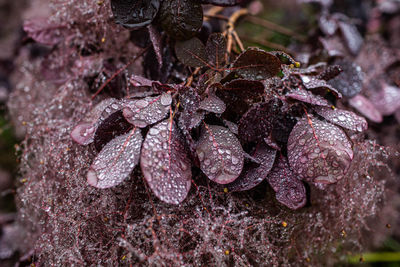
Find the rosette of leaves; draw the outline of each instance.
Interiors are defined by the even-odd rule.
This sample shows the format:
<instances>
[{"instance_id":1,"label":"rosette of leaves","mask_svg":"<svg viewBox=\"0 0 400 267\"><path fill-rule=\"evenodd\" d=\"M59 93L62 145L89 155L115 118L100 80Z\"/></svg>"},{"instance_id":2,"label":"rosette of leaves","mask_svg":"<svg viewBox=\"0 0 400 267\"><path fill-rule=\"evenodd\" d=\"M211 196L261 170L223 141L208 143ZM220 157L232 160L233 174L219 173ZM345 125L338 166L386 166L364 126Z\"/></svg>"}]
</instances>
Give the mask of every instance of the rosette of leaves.
<instances>
[{"instance_id":1,"label":"rosette of leaves","mask_svg":"<svg viewBox=\"0 0 400 267\"><path fill-rule=\"evenodd\" d=\"M111 0L111 6L114 17L116 23L130 29L137 29L152 24L156 24L162 27L162 29L172 37L176 39L188 39L195 35L201 28L203 21L203 13L202 4L210 4L222 6L231 6L240 4L243 0L163 0Z\"/></svg>"},{"instance_id":2,"label":"rosette of leaves","mask_svg":"<svg viewBox=\"0 0 400 267\"><path fill-rule=\"evenodd\" d=\"M248 48L231 61L227 55L225 38L220 34L212 34L205 45L198 38L176 43L177 58L188 67L196 67L200 70L191 84L165 84L135 76L139 88L147 87L146 94L135 93L135 97L119 99L105 99L92 109L71 132L71 138L82 145L93 145L99 152L87 173L88 184L100 188L108 188L123 182L139 164L142 173L150 188L157 197L166 203L179 204L186 198L191 186L193 168L198 168L212 181L232 191L250 190L266 180L275 192L277 201L291 209L298 209L306 204L305 182L318 185L331 184L345 177L353 158L352 142L346 132L362 132L368 127L365 119L349 111L333 108L333 103L342 95L326 81L340 73L334 68L325 68L315 71L312 66L306 69L292 68L297 64L290 56L280 52L268 52L255 48Z\"/></svg>"}]
</instances>

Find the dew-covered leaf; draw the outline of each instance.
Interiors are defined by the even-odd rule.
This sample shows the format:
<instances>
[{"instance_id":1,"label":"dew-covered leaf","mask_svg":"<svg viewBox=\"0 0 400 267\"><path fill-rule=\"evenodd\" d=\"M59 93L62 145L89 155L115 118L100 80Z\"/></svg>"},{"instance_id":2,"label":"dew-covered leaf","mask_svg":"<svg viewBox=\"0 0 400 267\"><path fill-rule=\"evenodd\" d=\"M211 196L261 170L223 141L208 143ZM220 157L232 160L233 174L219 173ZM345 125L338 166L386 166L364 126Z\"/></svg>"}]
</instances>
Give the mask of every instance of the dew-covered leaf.
<instances>
[{"instance_id":1,"label":"dew-covered leaf","mask_svg":"<svg viewBox=\"0 0 400 267\"><path fill-rule=\"evenodd\" d=\"M362 132L368 129L368 124L365 118L361 117L350 111L339 109L335 109L324 107L318 106L320 107L313 107L316 113L330 122L347 129L354 131Z\"/></svg>"},{"instance_id":2,"label":"dew-covered leaf","mask_svg":"<svg viewBox=\"0 0 400 267\"><path fill-rule=\"evenodd\" d=\"M155 27L151 25L148 26L149 35L153 48L154 51L156 55L159 66L161 66L163 65L162 46L162 39L161 35Z\"/></svg>"},{"instance_id":3,"label":"dew-covered leaf","mask_svg":"<svg viewBox=\"0 0 400 267\"><path fill-rule=\"evenodd\" d=\"M246 79L254 80L258 80L267 79L272 77L276 75L279 71L281 67L281 61L277 57L272 54L256 48L250 48L245 51L239 55L233 64L233 70L239 75Z\"/></svg>"},{"instance_id":4,"label":"dew-covered leaf","mask_svg":"<svg viewBox=\"0 0 400 267\"><path fill-rule=\"evenodd\" d=\"M219 68L225 65L226 47L226 40L224 36L222 34L218 33L214 33L210 35L206 44L206 52L208 59L208 60L211 64L217 68Z\"/></svg>"},{"instance_id":5,"label":"dew-covered leaf","mask_svg":"<svg viewBox=\"0 0 400 267\"><path fill-rule=\"evenodd\" d=\"M328 82L331 85L339 91L343 95L346 97L353 97L361 91L364 76L361 67L352 62L347 60L341 59L334 62L339 65L343 71L336 77Z\"/></svg>"},{"instance_id":6,"label":"dew-covered leaf","mask_svg":"<svg viewBox=\"0 0 400 267\"><path fill-rule=\"evenodd\" d=\"M172 96L168 93L164 93L160 95L153 97L147 97L142 99L128 100L124 106L123 113L126 120L130 123L138 127L143 128L151 124L153 124L163 119L168 115L170 110L170 106L172 102Z\"/></svg>"},{"instance_id":7,"label":"dew-covered leaf","mask_svg":"<svg viewBox=\"0 0 400 267\"><path fill-rule=\"evenodd\" d=\"M327 52L329 56L333 57L340 56L340 57L344 56L348 54L347 50L343 43L342 38L336 35L333 36L324 38L320 37L319 40L323 47Z\"/></svg>"},{"instance_id":8,"label":"dew-covered leaf","mask_svg":"<svg viewBox=\"0 0 400 267\"><path fill-rule=\"evenodd\" d=\"M87 180L90 185L99 188L109 188L117 185L127 178L136 166L139 160L141 146L143 139L139 129L133 129L132 131L126 134L118 136L105 145L104 147L96 157L87 174Z\"/></svg>"},{"instance_id":9,"label":"dew-covered leaf","mask_svg":"<svg viewBox=\"0 0 400 267\"><path fill-rule=\"evenodd\" d=\"M243 0L201 0L201 3L204 4L209 4L221 6L232 6L240 4L245 1Z\"/></svg>"},{"instance_id":10,"label":"dew-covered leaf","mask_svg":"<svg viewBox=\"0 0 400 267\"><path fill-rule=\"evenodd\" d=\"M285 157L280 156L275 163L274 167L268 175L267 180L273 189L276 193L276 199L282 204L293 210L298 209L302 207L306 204L306 191L303 183L298 179L296 174L292 172Z\"/></svg>"},{"instance_id":11,"label":"dew-covered leaf","mask_svg":"<svg viewBox=\"0 0 400 267\"><path fill-rule=\"evenodd\" d=\"M341 21L337 23L342 33L346 45L349 50L353 55L357 55L360 50L363 43L363 39L361 35L357 29L355 25Z\"/></svg>"},{"instance_id":12,"label":"dew-covered leaf","mask_svg":"<svg viewBox=\"0 0 400 267\"><path fill-rule=\"evenodd\" d=\"M393 114L399 107L400 109L400 88L386 84L387 83L382 83L381 88L381 90L377 93L371 95L370 100L371 100L373 104L380 113L385 116Z\"/></svg>"},{"instance_id":13,"label":"dew-covered leaf","mask_svg":"<svg viewBox=\"0 0 400 267\"><path fill-rule=\"evenodd\" d=\"M330 105L327 100L322 97L318 95L316 95L309 91L305 90L293 90L286 94L286 98L289 98L298 100L302 102L308 103L312 105L324 106L329 107Z\"/></svg>"},{"instance_id":14,"label":"dew-covered leaf","mask_svg":"<svg viewBox=\"0 0 400 267\"><path fill-rule=\"evenodd\" d=\"M63 33L66 29L66 27L61 25L56 25L52 22L47 19L43 18L39 18L35 19L31 19L24 22L23 28L30 38L39 43L52 46L57 44L61 41L63 37Z\"/></svg>"},{"instance_id":15,"label":"dew-covered leaf","mask_svg":"<svg viewBox=\"0 0 400 267\"><path fill-rule=\"evenodd\" d=\"M241 137L245 142L259 141L269 135L272 129L274 119L276 114L279 114L281 109L282 105L280 101L276 99L268 102L255 105L248 110L243 116L240 120L238 126L239 126L238 131L240 139Z\"/></svg>"},{"instance_id":16,"label":"dew-covered leaf","mask_svg":"<svg viewBox=\"0 0 400 267\"><path fill-rule=\"evenodd\" d=\"M338 76L343 70L341 66L337 65L332 65L334 66L329 66L320 73L317 77L319 79L323 80L328 81Z\"/></svg>"},{"instance_id":17,"label":"dew-covered leaf","mask_svg":"<svg viewBox=\"0 0 400 267\"><path fill-rule=\"evenodd\" d=\"M203 12L201 4L194 0L169 0L167 1L162 1L159 17L159 21L163 29L171 36L176 39L184 40L192 37L198 32L202 25L203 19Z\"/></svg>"},{"instance_id":18,"label":"dew-covered leaf","mask_svg":"<svg viewBox=\"0 0 400 267\"><path fill-rule=\"evenodd\" d=\"M304 75L302 75L301 78L303 82L303 84L308 90L313 91L313 93L325 94L329 92L333 93L334 94L336 98L342 98L341 94L337 89L333 87L324 80L319 79L312 77Z\"/></svg>"},{"instance_id":19,"label":"dew-covered leaf","mask_svg":"<svg viewBox=\"0 0 400 267\"><path fill-rule=\"evenodd\" d=\"M200 162L200 169L206 174L208 178L217 183L222 184L226 184L234 181L241 173L244 163L244 154L240 143L234 134L230 132L227 128L221 126L211 125L206 126L200 137L196 151L198 157Z\"/></svg>"},{"instance_id":20,"label":"dew-covered leaf","mask_svg":"<svg viewBox=\"0 0 400 267\"><path fill-rule=\"evenodd\" d=\"M349 104L368 119L374 122L379 123L383 121L383 119L382 115L369 100L362 95L359 94L349 99Z\"/></svg>"},{"instance_id":21,"label":"dew-covered leaf","mask_svg":"<svg viewBox=\"0 0 400 267\"><path fill-rule=\"evenodd\" d=\"M224 114L230 120L235 122L239 120L241 117L249 108L253 103L260 102L264 93L264 85L259 81L254 81L239 79L226 83L222 89L216 92L217 96L223 100L227 106L226 110Z\"/></svg>"},{"instance_id":22,"label":"dew-covered leaf","mask_svg":"<svg viewBox=\"0 0 400 267\"><path fill-rule=\"evenodd\" d=\"M203 110L204 110L218 114L222 114L225 111L226 107L225 103L219 98L212 93L210 93L205 99L200 102L199 108Z\"/></svg>"},{"instance_id":23,"label":"dew-covered leaf","mask_svg":"<svg viewBox=\"0 0 400 267\"><path fill-rule=\"evenodd\" d=\"M175 52L177 57L179 61L188 66L195 67L202 67L207 65L207 59L205 47L201 41L195 37L185 41L180 41L176 42L175 47Z\"/></svg>"},{"instance_id":24,"label":"dew-covered leaf","mask_svg":"<svg viewBox=\"0 0 400 267\"><path fill-rule=\"evenodd\" d=\"M256 150L252 156L261 163L259 165L255 164L247 164L239 177L233 182L227 185L228 191L244 191L249 190L255 187L259 184L265 179L272 168L275 160L276 154L276 150L269 148L265 143L260 143L256 148Z\"/></svg>"},{"instance_id":25,"label":"dew-covered leaf","mask_svg":"<svg viewBox=\"0 0 400 267\"><path fill-rule=\"evenodd\" d=\"M295 125L289 137L287 146L289 163L292 170L299 175L301 179L315 183L323 183L327 184L334 183L343 178L347 171L353 158L353 152L351 144L343 130L332 124L313 118L303 118Z\"/></svg>"},{"instance_id":26,"label":"dew-covered leaf","mask_svg":"<svg viewBox=\"0 0 400 267\"><path fill-rule=\"evenodd\" d=\"M116 23L128 28L133 29L143 27L151 23L157 14L160 7L160 0L111 0L111 6L114 17Z\"/></svg>"},{"instance_id":27,"label":"dew-covered leaf","mask_svg":"<svg viewBox=\"0 0 400 267\"><path fill-rule=\"evenodd\" d=\"M132 126L124 117L121 110L118 110L100 122L94 136L94 144L97 151L99 151L110 141L116 136L124 134L128 132L132 127Z\"/></svg>"},{"instance_id":28,"label":"dew-covered leaf","mask_svg":"<svg viewBox=\"0 0 400 267\"><path fill-rule=\"evenodd\" d=\"M141 169L145 179L153 192L160 200L170 204L179 204L185 199L190 189L191 183L191 164L184 146L181 135L173 122L172 123L167 119L157 124L150 129L143 144L140 160Z\"/></svg>"},{"instance_id":29,"label":"dew-covered leaf","mask_svg":"<svg viewBox=\"0 0 400 267\"><path fill-rule=\"evenodd\" d=\"M78 125L75 126L70 135L73 140L78 143L82 145L87 145L93 142L94 140L95 133L102 117L102 115L105 109L118 102L118 100L113 98L108 98L97 104L85 117L85 118L80 121Z\"/></svg>"}]
</instances>

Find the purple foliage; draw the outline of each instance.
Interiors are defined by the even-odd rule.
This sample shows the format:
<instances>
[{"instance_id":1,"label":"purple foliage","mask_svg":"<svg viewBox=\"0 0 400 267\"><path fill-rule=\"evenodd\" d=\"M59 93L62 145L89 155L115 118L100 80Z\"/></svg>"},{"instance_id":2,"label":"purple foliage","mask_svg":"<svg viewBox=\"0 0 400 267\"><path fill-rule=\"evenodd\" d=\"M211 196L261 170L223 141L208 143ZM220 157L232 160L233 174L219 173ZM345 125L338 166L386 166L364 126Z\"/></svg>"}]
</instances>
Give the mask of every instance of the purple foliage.
<instances>
[{"instance_id":1,"label":"purple foliage","mask_svg":"<svg viewBox=\"0 0 400 267\"><path fill-rule=\"evenodd\" d=\"M295 126L290 134L288 142L288 158L291 169L303 180L315 183L320 183L327 184L334 183L343 178L349 167L353 158L353 152L351 144L343 130L333 125L314 118L307 117L300 120Z\"/></svg>"},{"instance_id":2,"label":"purple foliage","mask_svg":"<svg viewBox=\"0 0 400 267\"><path fill-rule=\"evenodd\" d=\"M108 143L107 143L94 160L87 174L87 180L90 185L101 189L116 186L128 177L138 163L142 143L143 139L139 130L135 128L129 133L117 137L113 139Z\"/></svg>"},{"instance_id":3,"label":"purple foliage","mask_svg":"<svg viewBox=\"0 0 400 267\"><path fill-rule=\"evenodd\" d=\"M299 180L297 176L290 168L286 158L280 156L277 160L274 167L269 174L267 178L268 182L276 193L276 199L281 203L291 209L294 210L298 209L302 207L306 204L306 191L303 183Z\"/></svg>"},{"instance_id":4,"label":"purple foliage","mask_svg":"<svg viewBox=\"0 0 400 267\"><path fill-rule=\"evenodd\" d=\"M150 129L144 141L140 159L141 170L148 184L156 196L164 202L172 204L179 204L185 199L190 189L191 183L191 163L187 156L182 140L182 138L174 123L168 120L164 120L151 128Z\"/></svg>"},{"instance_id":5,"label":"purple foliage","mask_svg":"<svg viewBox=\"0 0 400 267\"><path fill-rule=\"evenodd\" d=\"M200 137L196 150L200 163L200 168L207 176L211 180L221 184L226 184L235 180L240 174L243 168L244 162L244 154L240 143L234 134L232 133L226 128L214 125L206 125Z\"/></svg>"}]
</instances>

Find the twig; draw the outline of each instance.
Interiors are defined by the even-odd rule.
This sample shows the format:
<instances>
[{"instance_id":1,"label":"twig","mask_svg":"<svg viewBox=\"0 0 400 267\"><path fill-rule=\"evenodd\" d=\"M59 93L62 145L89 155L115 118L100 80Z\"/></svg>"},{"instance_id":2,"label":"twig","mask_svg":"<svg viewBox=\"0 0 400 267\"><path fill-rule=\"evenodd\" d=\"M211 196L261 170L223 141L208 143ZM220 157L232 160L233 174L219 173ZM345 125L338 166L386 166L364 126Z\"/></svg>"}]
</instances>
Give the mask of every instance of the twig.
<instances>
[{"instance_id":1,"label":"twig","mask_svg":"<svg viewBox=\"0 0 400 267\"><path fill-rule=\"evenodd\" d=\"M204 21L208 21L211 18L215 16L224 9L222 8L224 7L217 6L213 6L215 7L210 8L204 16L205 17Z\"/></svg>"},{"instance_id":2,"label":"twig","mask_svg":"<svg viewBox=\"0 0 400 267\"><path fill-rule=\"evenodd\" d=\"M249 22L263 27L276 32L289 36L301 42L305 42L306 41L306 37L295 32L291 30L274 23L264 19L258 17L250 16L249 16L245 19Z\"/></svg>"},{"instance_id":3,"label":"twig","mask_svg":"<svg viewBox=\"0 0 400 267\"><path fill-rule=\"evenodd\" d=\"M195 75L200 71L200 67L197 67L191 75L187 80L185 84L185 86L190 87L193 81L193 79L194 75Z\"/></svg>"}]
</instances>

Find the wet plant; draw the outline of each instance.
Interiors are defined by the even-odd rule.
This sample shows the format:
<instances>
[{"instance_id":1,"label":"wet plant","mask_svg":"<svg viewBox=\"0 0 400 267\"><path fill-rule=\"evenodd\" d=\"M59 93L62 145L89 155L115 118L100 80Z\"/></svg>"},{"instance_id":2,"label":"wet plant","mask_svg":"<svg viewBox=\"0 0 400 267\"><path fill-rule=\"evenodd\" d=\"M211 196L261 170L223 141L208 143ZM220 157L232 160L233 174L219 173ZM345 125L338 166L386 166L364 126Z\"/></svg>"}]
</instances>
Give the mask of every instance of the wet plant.
<instances>
[{"instance_id":1,"label":"wet plant","mask_svg":"<svg viewBox=\"0 0 400 267\"><path fill-rule=\"evenodd\" d=\"M200 39L195 38L175 43L176 57L187 66L199 68L190 83L165 84L132 74L131 79L136 88L146 88L143 94L136 93L134 97L127 96L120 99L107 98L95 106L70 134L78 144L87 145L93 143L98 153L87 173L87 180L90 185L100 188L107 188L117 185L127 178L139 162L144 177L155 195L166 203L179 204L186 198L192 184L192 168L199 168L211 180L226 187L230 191L240 191L252 189L266 179L275 191L278 201L292 209L297 209L306 205L306 191L302 181L317 184L320 188L344 178L353 158L353 145L345 131L361 132L367 129L366 120L350 111L334 108L335 100L341 97L340 92L325 81L339 74L335 67L318 69L311 65L308 69L295 68L299 63L283 52L268 52L255 48L248 48L232 60L232 55L227 53L225 37L221 34L212 34L204 46Z\"/></svg>"}]
</instances>

